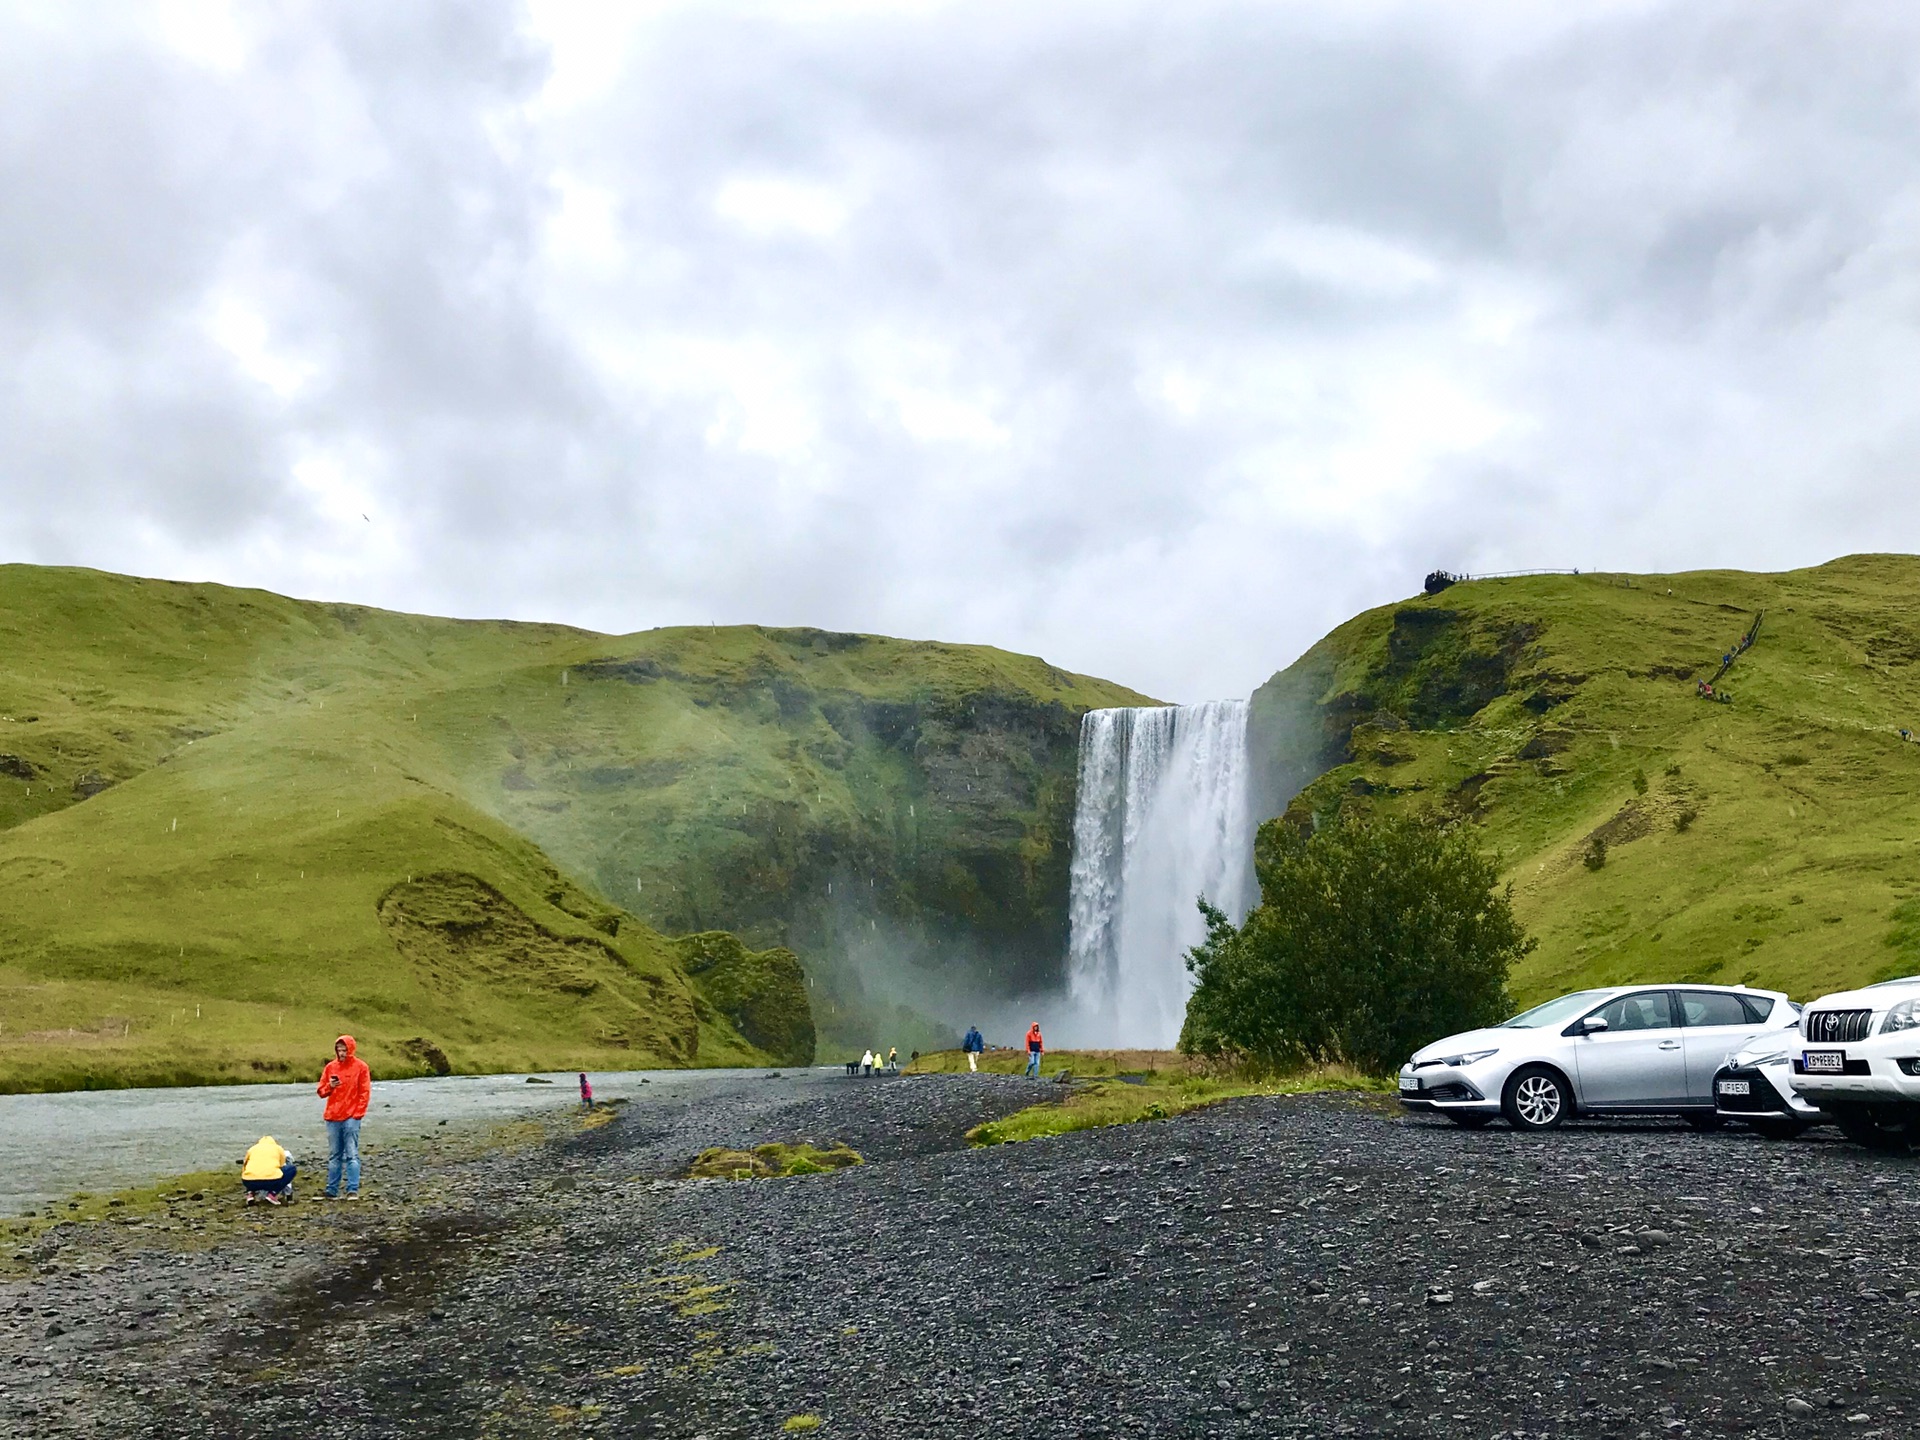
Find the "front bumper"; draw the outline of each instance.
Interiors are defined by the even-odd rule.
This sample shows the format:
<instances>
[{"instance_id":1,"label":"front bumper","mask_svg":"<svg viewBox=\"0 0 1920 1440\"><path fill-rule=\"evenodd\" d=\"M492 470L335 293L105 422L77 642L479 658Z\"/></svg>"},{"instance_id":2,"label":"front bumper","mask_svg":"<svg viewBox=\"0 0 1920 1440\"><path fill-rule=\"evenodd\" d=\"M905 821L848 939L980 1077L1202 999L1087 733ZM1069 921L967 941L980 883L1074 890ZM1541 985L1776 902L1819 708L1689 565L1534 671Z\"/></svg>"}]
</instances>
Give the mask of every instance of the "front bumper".
<instances>
[{"instance_id":1,"label":"front bumper","mask_svg":"<svg viewBox=\"0 0 1920 1440\"><path fill-rule=\"evenodd\" d=\"M1789 1118L1804 1121L1819 1120L1819 1110L1794 1092L1786 1077L1786 1066L1724 1066L1714 1075L1713 1088L1716 1113L1727 1119ZM1742 1084L1746 1086L1745 1094L1728 1093Z\"/></svg>"},{"instance_id":2,"label":"front bumper","mask_svg":"<svg viewBox=\"0 0 1920 1440\"><path fill-rule=\"evenodd\" d=\"M1404 1108L1432 1113L1464 1111L1496 1114L1500 1112L1499 1089L1481 1071L1487 1067L1426 1066L1416 1069L1408 1065L1402 1067L1399 1076L1399 1098Z\"/></svg>"},{"instance_id":3,"label":"front bumper","mask_svg":"<svg viewBox=\"0 0 1920 1440\"><path fill-rule=\"evenodd\" d=\"M1804 1101L1823 1108L1846 1103L1894 1103L1920 1105L1920 1031L1907 1030L1838 1046L1802 1041L1791 1053L1790 1086ZM1839 1073L1808 1067L1808 1052L1821 1057L1838 1055Z\"/></svg>"}]
</instances>

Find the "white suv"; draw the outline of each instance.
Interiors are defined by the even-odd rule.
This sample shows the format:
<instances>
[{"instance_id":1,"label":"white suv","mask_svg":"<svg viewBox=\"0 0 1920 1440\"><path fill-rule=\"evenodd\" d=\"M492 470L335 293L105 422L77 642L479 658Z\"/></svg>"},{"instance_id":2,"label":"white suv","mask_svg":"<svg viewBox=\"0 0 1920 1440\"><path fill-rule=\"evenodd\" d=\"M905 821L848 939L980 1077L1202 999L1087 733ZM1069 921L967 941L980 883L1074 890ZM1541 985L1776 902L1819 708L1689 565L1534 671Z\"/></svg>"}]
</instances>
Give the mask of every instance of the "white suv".
<instances>
[{"instance_id":1,"label":"white suv","mask_svg":"<svg viewBox=\"0 0 1920 1440\"><path fill-rule=\"evenodd\" d=\"M1912 1136L1920 1135L1920 977L1908 977L1822 997L1806 1007L1799 1022L1800 1040L1791 1061L1790 1086L1807 1101L1825 1112L1852 1140L1879 1148L1907 1150Z\"/></svg>"}]
</instances>

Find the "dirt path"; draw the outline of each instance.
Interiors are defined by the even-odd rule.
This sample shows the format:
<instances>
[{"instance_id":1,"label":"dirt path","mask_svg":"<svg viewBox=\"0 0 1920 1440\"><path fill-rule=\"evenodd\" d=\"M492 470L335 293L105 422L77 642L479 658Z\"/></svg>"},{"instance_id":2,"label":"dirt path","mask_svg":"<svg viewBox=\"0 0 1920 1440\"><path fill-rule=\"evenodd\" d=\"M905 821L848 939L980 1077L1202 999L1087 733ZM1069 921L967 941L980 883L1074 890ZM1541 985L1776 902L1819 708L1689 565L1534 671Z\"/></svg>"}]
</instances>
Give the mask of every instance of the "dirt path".
<instances>
[{"instance_id":1,"label":"dirt path","mask_svg":"<svg viewBox=\"0 0 1920 1440\"><path fill-rule=\"evenodd\" d=\"M1877 1157L1835 1141L1774 1145L1741 1133L1700 1136L1666 1123L1577 1127L1551 1137L1459 1132L1343 1097L1244 1099L1179 1119L974 1152L961 1146L965 1127L1033 1099L1034 1086L1001 1077L932 1076L864 1083L817 1075L724 1087L698 1101L635 1105L605 1128L503 1153L431 1159L411 1179L436 1197L393 1212L329 1210L298 1240L255 1226L237 1269L220 1250L153 1246L7 1287L3 1300L35 1310L0 1341L0 1423L50 1433L291 1436L532 1435L775 1436L794 1417L819 1417L828 1436L983 1432L1064 1435L1912 1435L1920 1411L1916 1162ZM845 1139L874 1162L833 1176L755 1183L665 1181L707 1143ZM51 1342L34 1333L48 1301L80 1320ZM81 1319L81 1290L119 1297Z\"/></svg>"}]
</instances>

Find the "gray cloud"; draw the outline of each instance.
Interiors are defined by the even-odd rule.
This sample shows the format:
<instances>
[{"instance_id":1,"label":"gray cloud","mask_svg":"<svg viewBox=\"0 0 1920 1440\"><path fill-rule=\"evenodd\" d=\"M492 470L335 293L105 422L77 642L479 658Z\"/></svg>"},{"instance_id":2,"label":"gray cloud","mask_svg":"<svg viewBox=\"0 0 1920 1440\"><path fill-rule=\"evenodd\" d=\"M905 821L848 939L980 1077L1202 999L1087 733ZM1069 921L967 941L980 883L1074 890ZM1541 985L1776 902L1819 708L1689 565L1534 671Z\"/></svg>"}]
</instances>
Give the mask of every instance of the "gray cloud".
<instances>
[{"instance_id":1,"label":"gray cloud","mask_svg":"<svg viewBox=\"0 0 1920 1440\"><path fill-rule=\"evenodd\" d=\"M825 4L809 6L560 7L320 5L160 24L141 10L64 11L0 21L0 556L237 582L446 613L562 619L609 629L706 620L803 623L998 643L1179 699L1245 691L1351 611L1409 592L1429 566L1778 567L1920 540L1913 374L1920 359L1920 173L1907 6L1590 5L1533 13L1407 5Z\"/></svg>"}]
</instances>

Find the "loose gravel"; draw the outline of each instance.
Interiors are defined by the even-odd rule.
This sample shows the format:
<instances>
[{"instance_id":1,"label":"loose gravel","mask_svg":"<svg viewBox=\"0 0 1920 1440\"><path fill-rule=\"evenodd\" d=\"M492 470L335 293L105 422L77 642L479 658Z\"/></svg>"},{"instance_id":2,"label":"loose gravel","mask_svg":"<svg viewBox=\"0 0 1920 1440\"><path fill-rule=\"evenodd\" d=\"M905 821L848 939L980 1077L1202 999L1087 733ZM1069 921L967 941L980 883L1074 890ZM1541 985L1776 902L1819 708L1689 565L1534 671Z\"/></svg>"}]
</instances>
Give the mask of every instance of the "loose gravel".
<instances>
[{"instance_id":1,"label":"loose gravel","mask_svg":"<svg viewBox=\"0 0 1920 1440\"><path fill-rule=\"evenodd\" d=\"M296 1228L277 1213L172 1233L74 1235L32 1280L0 1283L0 1433L253 1436L550 1435L773 1436L818 1420L823 1436L996 1432L1036 1436L1906 1436L1920 1431L1915 1315L1920 1295L1920 1164L1812 1136L1782 1145L1736 1130L1700 1136L1669 1122L1580 1124L1549 1135L1461 1131L1364 1096L1242 1098L1179 1118L971 1151L964 1130L1045 1095L1033 1082L986 1075L863 1080L811 1073L634 1104L603 1128L494 1149L398 1156L368 1182L411 1198L338 1207ZM744 1183L672 1179L706 1146L803 1139L849 1142L871 1163L832 1175Z\"/></svg>"}]
</instances>

